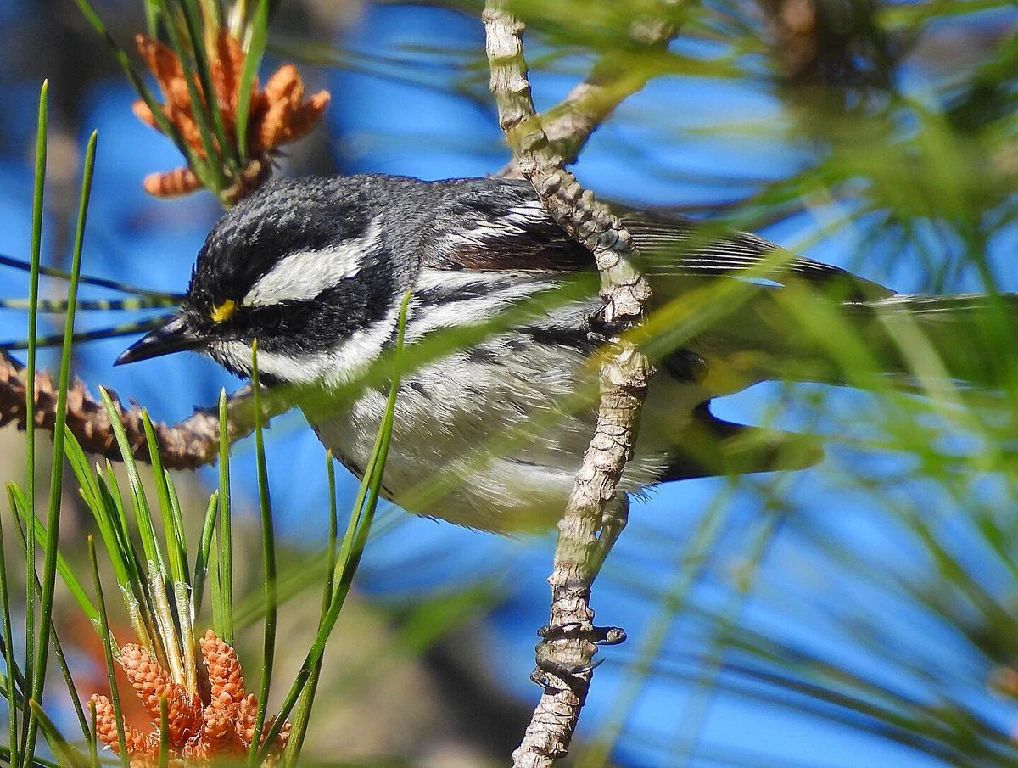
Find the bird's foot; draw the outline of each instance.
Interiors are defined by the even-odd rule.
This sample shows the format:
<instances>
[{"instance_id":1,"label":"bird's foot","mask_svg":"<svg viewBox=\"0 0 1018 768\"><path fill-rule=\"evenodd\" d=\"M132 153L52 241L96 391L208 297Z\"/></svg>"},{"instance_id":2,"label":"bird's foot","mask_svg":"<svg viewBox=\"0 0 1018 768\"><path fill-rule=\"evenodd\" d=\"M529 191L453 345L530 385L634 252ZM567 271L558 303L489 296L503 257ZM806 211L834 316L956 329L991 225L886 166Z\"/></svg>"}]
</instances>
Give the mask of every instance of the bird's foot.
<instances>
[{"instance_id":1,"label":"bird's foot","mask_svg":"<svg viewBox=\"0 0 1018 768\"><path fill-rule=\"evenodd\" d=\"M592 626L585 628L580 622L553 626L546 625L539 628L537 633L542 639L542 644L554 642L558 640L575 639L584 639L596 645L604 645L608 646L621 644L628 638L624 629L613 626Z\"/></svg>"},{"instance_id":2,"label":"bird's foot","mask_svg":"<svg viewBox=\"0 0 1018 768\"><path fill-rule=\"evenodd\" d=\"M537 633L542 639L535 649L536 666L530 677L533 682L548 691L560 690L564 687L575 690L577 686L586 685L588 675L605 659L592 660L588 663L569 663L558 659L559 643L566 640L579 640L588 642L596 646L608 646L621 644L628 638L624 629L615 626L597 627L573 623L556 626L542 626Z\"/></svg>"}]
</instances>

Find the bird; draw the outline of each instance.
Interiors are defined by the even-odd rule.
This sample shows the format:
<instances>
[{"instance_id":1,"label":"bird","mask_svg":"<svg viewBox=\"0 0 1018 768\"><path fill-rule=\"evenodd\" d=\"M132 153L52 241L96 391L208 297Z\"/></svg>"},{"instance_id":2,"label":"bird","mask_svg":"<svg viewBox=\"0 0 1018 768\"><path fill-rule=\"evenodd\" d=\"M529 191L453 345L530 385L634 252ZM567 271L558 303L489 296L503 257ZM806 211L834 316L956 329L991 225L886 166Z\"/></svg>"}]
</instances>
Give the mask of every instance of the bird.
<instances>
[{"instance_id":1,"label":"bird","mask_svg":"<svg viewBox=\"0 0 1018 768\"><path fill-rule=\"evenodd\" d=\"M387 402L386 386L354 387L371 365L393 351L399 333L401 302L410 294L404 330L406 345L479 328L503 316L509 319L487 336L477 334L401 376L382 494L409 512L473 528L511 534L551 527L559 518L593 430L596 413L596 355L614 331L606 322L593 255L555 223L528 182L494 177L429 181L381 174L274 180L221 216L199 251L185 298L174 314L119 355L116 366L186 350L206 355L240 377L251 377L254 341L261 384L283 392L302 410L323 444L354 474L363 476ZM905 296L842 269L786 252L756 234L719 232L669 210L642 211L618 206L616 212L629 232L653 294L647 328L658 328L647 348L657 369L648 386L635 447L618 486L621 491L640 495L665 482L702 477L805 469L824 457L819 438L727 422L711 413L711 401L766 380L862 386L890 381L913 387L907 351L896 339L895 328L918 329L940 356L947 376L981 386L1013 355L1018 295ZM858 339L874 370L850 372L837 357L845 339ZM683 307L700 307L686 323L670 322Z\"/></svg>"}]
</instances>

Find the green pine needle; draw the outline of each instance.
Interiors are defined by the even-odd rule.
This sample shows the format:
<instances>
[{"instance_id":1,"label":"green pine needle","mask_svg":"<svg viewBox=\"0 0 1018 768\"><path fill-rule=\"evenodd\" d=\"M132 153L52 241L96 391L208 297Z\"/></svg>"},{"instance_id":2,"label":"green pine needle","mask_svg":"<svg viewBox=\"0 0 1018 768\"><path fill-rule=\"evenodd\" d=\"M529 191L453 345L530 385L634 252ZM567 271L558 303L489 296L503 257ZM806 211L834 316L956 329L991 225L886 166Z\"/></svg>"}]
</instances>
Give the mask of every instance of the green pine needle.
<instances>
[{"instance_id":1,"label":"green pine needle","mask_svg":"<svg viewBox=\"0 0 1018 768\"><path fill-rule=\"evenodd\" d=\"M276 558L270 496L266 466L260 394L261 389L257 359L258 346L256 340L252 345L252 376L251 383L253 396L256 456L264 579L264 601L265 609L262 676L259 690L257 711L254 732L261 733L265 721L274 661L278 606ZM257 739L252 744L250 766L257 750Z\"/></svg>"},{"instance_id":2,"label":"green pine needle","mask_svg":"<svg viewBox=\"0 0 1018 768\"><path fill-rule=\"evenodd\" d=\"M114 714L118 740L118 752L122 768L130 768L130 762L126 746L126 737L125 726L116 679L114 656L119 656L119 650L110 630L93 536L88 536L89 555L93 577L93 583L96 594L96 599L99 609L99 617L108 682L111 694L110 698Z\"/></svg>"},{"instance_id":3,"label":"green pine needle","mask_svg":"<svg viewBox=\"0 0 1018 768\"><path fill-rule=\"evenodd\" d=\"M64 343L61 358L55 424L53 434L53 457L47 518L48 545L45 552L42 580L39 629L34 650L35 655L32 672L31 700L41 703L49 654L57 560L57 543L59 539L60 509L63 475L63 465L67 396L70 375L71 349L75 315L72 309L65 318ZM75 235L68 300L72 307L76 301L88 205L90 197L98 134L93 132L87 144L77 224ZM30 718L26 742L25 757L30 761L34 754L36 727L34 718ZM34 540L34 536L29 535L28 540ZM32 501L29 497L29 509Z\"/></svg>"},{"instance_id":4,"label":"green pine needle","mask_svg":"<svg viewBox=\"0 0 1018 768\"><path fill-rule=\"evenodd\" d=\"M220 440L219 460L220 464L219 513L217 577L218 610L213 611L214 625L218 637L231 646L234 642L233 597L233 562L230 473L230 444L228 436L228 416L226 392L224 388L220 393L219 408Z\"/></svg>"}]
</instances>

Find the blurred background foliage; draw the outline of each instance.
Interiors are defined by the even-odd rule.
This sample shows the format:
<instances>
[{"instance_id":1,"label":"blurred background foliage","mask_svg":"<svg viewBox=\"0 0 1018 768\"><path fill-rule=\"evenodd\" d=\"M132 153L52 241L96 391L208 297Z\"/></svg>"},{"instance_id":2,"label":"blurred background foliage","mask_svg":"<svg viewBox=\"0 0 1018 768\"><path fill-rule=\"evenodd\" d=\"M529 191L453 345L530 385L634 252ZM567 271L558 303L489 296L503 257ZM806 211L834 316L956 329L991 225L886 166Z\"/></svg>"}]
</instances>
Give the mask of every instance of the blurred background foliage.
<instances>
[{"instance_id":1,"label":"blurred background foliage","mask_svg":"<svg viewBox=\"0 0 1018 768\"><path fill-rule=\"evenodd\" d=\"M825 435L828 457L821 466L795 474L680 482L657 490L633 505L632 520L594 589L599 621L626 627L631 641L602 655L571 762L578 765L1013 765L1018 717L1018 503L1018 392L1013 378L990 393L947 387L948 399L807 385L762 385L714 405L722 418ZM1018 291L1015 182L1018 178L1018 10L1003 0L879 3L868 0L770 0L663 4L683 30L667 50L641 51L627 37L632 18L658 2L520 1L512 6L529 24L528 55L538 108L556 105L596 62L649 81L592 138L574 169L584 183L606 198L643 206L664 206L762 234L781 245L905 292ZM539 692L528 681L536 629L546 618L551 538L502 539L412 517L386 508L358 576L358 602L343 618L329 654L305 755L327 764L504 765ZM101 135L83 271L169 293L185 289L194 255L220 208L207 193L166 203L144 195L140 179L180 164L174 147L131 115L132 92L112 58L69 0L0 0L0 253L25 258L29 240L33 111L40 79L51 79L50 170L45 264L67 261L82 146L93 126ZM378 172L436 178L494 173L508 160L488 95L479 2L376 3L285 0L273 18L266 66L296 61L309 88L333 93L324 124L280 160L284 174ZM327 491L320 446L298 414L274 421L266 446L274 506L283 543L281 592L294 597L281 612L280 638L312 635L319 605L300 590L327 528ZM211 362L192 356L112 370L124 338L80 345L74 372L144 404L159 420L176 421L238 385ZM235 448L235 508L249 512L248 547L256 545L257 492L251 446ZM139 0L103 0L94 7L125 48L146 24ZM84 691L98 690L105 674L88 630L73 657ZM0 431L3 479L20 478L21 437ZM74 494L67 491L65 542L82 539L88 525ZM24 338L24 313L0 309L0 341ZM78 327L104 328L147 316L83 314ZM0 282L4 300L28 295L22 274L4 270ZM198 509L215 472L197 472L185 509ZM998 349L1004 362L1018 356L1013 324ZM258 654L259 632L238 637L244 659ZM284 644L276 664L285 677L299 661ZM57 625L72 628L82 619L67 605ZM253 590L254 573L237 578L237 594ZM111 292L83 287L82 298L109 298ZM351 497L357 484L345 475L340 491Z\"/></svg>"}]
</instances>

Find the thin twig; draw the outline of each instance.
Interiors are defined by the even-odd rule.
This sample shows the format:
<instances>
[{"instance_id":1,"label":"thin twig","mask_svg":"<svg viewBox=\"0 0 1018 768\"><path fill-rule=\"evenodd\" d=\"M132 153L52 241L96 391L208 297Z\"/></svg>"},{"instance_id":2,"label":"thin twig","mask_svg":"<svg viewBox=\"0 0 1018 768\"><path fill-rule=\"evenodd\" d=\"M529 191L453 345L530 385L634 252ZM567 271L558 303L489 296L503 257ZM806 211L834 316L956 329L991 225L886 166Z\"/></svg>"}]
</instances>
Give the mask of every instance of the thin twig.
<instances>
[{"instance_id":1,"label":"thin twig","mask_svg":"<svg viewBox=\"0 0 1018 768\"><path fill-rule=\"evenodd\" d=\"M639 412L652 370L648 361L632 343L618 336L620 329L641 320L651 289L632 262L632 239L616 216L562 168L562 157L555 154L534 110L521 39L525 26L506 11L501 0L489 0L483 13L492 90L503 129L520 172L531 181L547 210L563 228L592 251L602 276L603 322L611 337L601 361L601 395L596 428L558 528L559 534L551 583L552 600L549 623L538 651L535 678L545 688L520 747L513 753L514 766L532 768L549 765L566 754L590 685L597 642L620 642L625 634L600 631L592 625L593 613L589 606L590 587L625 522L626 498L616 495L616 486L634 447Z\"/></svg>"},{"instance_id":2,"label":"thin twig","mask_svg":"<svg viewBox=\"0 0 1018 768\"><path fill-rule=\"evenodd\" d=\"M219 450L219 422L217 408L198 410L190 417L173 426L160 423L153 426L159 445L159 452L165 466L172 469L194 469L215 461ZM75 380L70 386L67 397L67 426L86 451L117 460L121 459L109 416L101 403L94 398L83 381ZM21 429L25 428L27 375L24 367L5 354L0 353L0 428L13 422ZM57 390L48 372L40 372L35 378L34 417L36 427L52 432L56 422ZM244 389L230 400L228 434L231 443L246 437L254 428L254 411L249 389ZM142 417L142 407L133 405L128 409L120 408L120 418L125 428L135 459L146 463L150 460ZM285 411L286 407L281 401L262 398L266 420Z\"/></svg>"},{"instance_id":3,"label":"thin twig","mask_svg":"<svg viewBox=\"0 0 1018 768\"><path fill-rule=\"evenodd\" d=\"M658 70L656 59L648 63L635 62L632 50L620 54L613 52L602 55L593 66L585 80L573 88L561 103L549 109L541 118L541 124L553 152L561 157L563 166L574 162L593 132L614 113L615 109L627 98L643 89ZM674 19L637 19L630 26L629 37L643 54L653 51L664 51L677 33L678 25ZM674 10L681 5L682 0L660 0L662 16L674 16ZM514 159L498 175L506 177L522 178L522 174Z\"/></svg>"}]
</instances>

